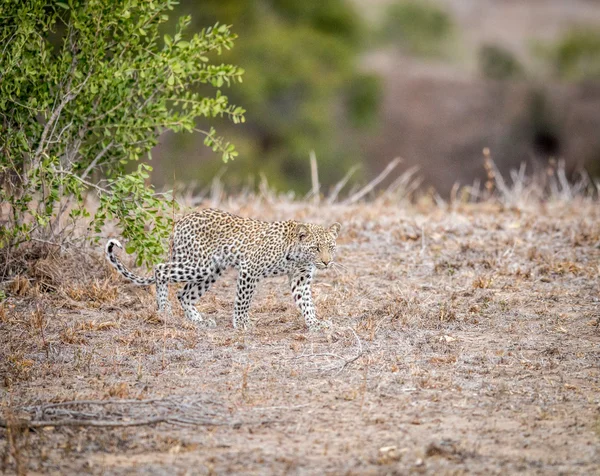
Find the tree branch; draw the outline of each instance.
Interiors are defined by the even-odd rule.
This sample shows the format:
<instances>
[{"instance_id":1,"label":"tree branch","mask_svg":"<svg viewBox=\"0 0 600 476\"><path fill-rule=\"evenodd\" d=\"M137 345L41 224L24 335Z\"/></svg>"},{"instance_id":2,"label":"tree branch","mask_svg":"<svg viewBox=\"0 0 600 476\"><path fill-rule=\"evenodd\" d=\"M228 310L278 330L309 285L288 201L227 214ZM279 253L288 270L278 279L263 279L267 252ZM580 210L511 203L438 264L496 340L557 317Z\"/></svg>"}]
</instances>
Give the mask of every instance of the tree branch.
<instances>
[{"instance_id":1,"label":"tree branch","mask_svg":"<svg viewBox=\"0 0 600 476\"><path fill-rule=\"evenodd\" d=\"M92 172L98 163L104 156L113 145L115 141L111 141L105 148L101 150L90 164L83 173L80 177L81 180L85 179L90 172Z\"/></svg>"},{"instance_id":2,"label":"tree branch","mask_svg":"<svg viewBox=\"0 0 600 476\"><path fill-rule=\"evenodd\" d=\"M93 188L97 190L98 191L109 194L113 195L113 192L98 185L88 181L82 178L73 172L62 169L55 169L55 172L62 174L71 176L78 180L83 184Z\"/></svg>"},{"instance_id":3,"label":"tree branch","mask_svg":"<svg viewBox=\"0 0 600 476\"><path fill-rule=\"evenodd\" d=\"M68 91L56 109L54 109L52 114L46 124L42 133L38 146L34 155L34 162L37 163L42 152L46 138L51 128L68 102L72 99L70 89L73 78L72 74L77 64L77 55L73 55L70 67L68 73L69 77L67 81L67 85L65 89Z\"/></svg>"}]
</instances>

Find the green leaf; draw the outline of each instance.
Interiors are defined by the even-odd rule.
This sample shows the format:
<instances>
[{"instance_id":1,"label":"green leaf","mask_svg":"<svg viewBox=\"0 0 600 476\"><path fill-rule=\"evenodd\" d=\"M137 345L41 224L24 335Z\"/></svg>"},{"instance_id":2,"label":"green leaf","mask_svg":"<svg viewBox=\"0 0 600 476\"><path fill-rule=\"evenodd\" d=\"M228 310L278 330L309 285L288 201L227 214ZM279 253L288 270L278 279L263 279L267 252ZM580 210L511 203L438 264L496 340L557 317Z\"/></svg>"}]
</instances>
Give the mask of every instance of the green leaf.
<instances>
[{"instance_id":1,"label":"green leaf","mask_svg":"<svg viewBox=\"0 0 600 476\"><path fill-rule=\"evenodd\" d=\"M227 103L227 98L208 85L212 83L225 85L236 81L240 69L232 65L212 63L212 54L231 46L234 38L226 25L218 25L185 41L185 28L191 24L191 18L182 18L173 31L163 36L164 45L159 41L167 18L166 12L177 2L170 0L131 0L127 2L85 1L68 0L49 2L32 0L2 3L2 19L20 28L0 28L0 76L0 111L9 111L9 121L0 124L0 176L21 177L10 192L0 187L0 202L11 212L0 226L0 248L36 236L50 236L57 231L50 226L59 221L62 210L74 220L89 216L86 193L95 196L98 204L87 229L94 235L103 234L104 225L116 226L127 244L126 252L136 254L137 263L150 264L162 258L171 228L173 202L170 196L156 194L149 182L151 167L143 163L132 173L128 164L150 154L163 131L193 131L198 117L226 116L236 123L244 114ZM205 142L227 160L235 155L233 150L212 129ZM49 133L44 126L61 102L67 104ZM69 15L61 15L60 30L56 31L57 15L63 10L69 10ZM42 153L36 154L37 147L44 142ZM207 85L200 94L199 83Z\"/></svg>"}]
</instances>

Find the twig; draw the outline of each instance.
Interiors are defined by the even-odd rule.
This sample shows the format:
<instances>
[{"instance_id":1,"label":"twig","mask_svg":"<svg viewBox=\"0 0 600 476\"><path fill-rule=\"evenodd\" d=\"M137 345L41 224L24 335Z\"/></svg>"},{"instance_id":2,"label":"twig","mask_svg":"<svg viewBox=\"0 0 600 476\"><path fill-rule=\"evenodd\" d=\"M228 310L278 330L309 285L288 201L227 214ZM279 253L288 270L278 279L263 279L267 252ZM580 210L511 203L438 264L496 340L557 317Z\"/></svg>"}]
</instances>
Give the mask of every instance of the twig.
<instances>
[{"instance_id":1,"label":"twig","mask_svg":"<svg viewBox=\"0 0 600 476\"><path fill-rule=\"evenodd\" d=\"M217 421L176 417L161 416L157 417L127 421L103 420L88 420L71 418L60 420L18 420L8 423L6 420L0 419L0 428L30 428L57 427L102 427L106 428L123 427L130 427L152 425L163 423L174 424L172 425L182 424L196 426L230 426L238 428L244 425L262 425L283 422L278 420L240 421L226 422L228 421Z\"/></svg>"},{"instance_id":2,"label":"twig","mask_svg":"<svg viewBox=\"0 0 600 476\"><path fill-rule=\"evenodd\" d=\"M131 404L146 404L158 402L164 399L157 399L135 400L131 399L129 400L82 400L66 401L54 403L46 404L39 407L42 411L44 411L51 408L55 408L64 406L87 405L108 405ZM38 407L26 407L25 410L30 410Z\"/></svg>"},{"instance_id":3,"label":"twig","mask_svg":"<svg viewBox=\"0 0 600 476\"><path fill-rule=\"evenodd\" d=\"M85 180L76 174L72 172L62 169L55 169L56 172L62 174L69 175L80 181L83 184L96 189L96 190L112 195L113 193L111 191Z\"/></svg>"},{"instance_id":4,"label":"twig","mask_svg":"<svg viewBox=\"0 0 600 476\"><path fill-rule=\"evenodd\" d=\"M414 166L409 168L405 171L396 179L391 183L387 189L387 193L392 194L396 193L400 190L405 197L416 190L421 184L422 180L415 175L419 172L419 166Z\"/></svg>"},{"instance_id":5,"label":"twig","mask_svg":"<svg viewBox=\"0 0 600 476\"><path fill-rule=\"evenodd\" d=\"M347 173L336 185L330 194L327 200L327 204L329 205L333 204L336 200L339 194L343 188L348 182L354 173L358 170L359 166L355 164Z\"/></svg>"},{"instance_id":6,"label":"twig","mask_svg":"<svg viewBox=\"0 0 600 476\"><path fill-rule=\"evenodd\" d=\"M68 419L54 421L50 420L33 420L29 421L23 420L18 421L9 425L5 420L0 420L0 427L17 426L28 428L32 428L68 426L83 427L83 426L98 427L125 427L151 425L169 422L169 418L163 416L139 420L126 421L92 420Z\"/></svg>"},{"instance_id":7,"label":"twig","mask_svg":"<svg viewBox=\"0 0 600 476\"><path fill-rule=\"evenodd\" d=\"M361 341L356 332L350 327L346 328L349 329L353 334L357 341L359 349L357 353L357 355L350 359L347 359L344 363L340 370L339 369L340 372L350 364L357 360L364 355L364 353Z\"/></svg>"},{"instance_id":8,"label":"twig","mask_svg":"<svg viewBox=\"0 0 600 476\"><path fill-rule=\"evenodd\" d=\"M318 353L314 354L303 354L289 358L289 360L294 360L304 358L325 357L331 357L336 358L340 360L346 360L345 358L336 354L332 353Z\"/></svg>"},{"instance_id":9,"label":"twig","mask_svg":"<svg viewBox=\"0 0 600 476\"><path fill-rule=\"evenodd\" d=\"M54 110L45 126L41 136L40 141L34 155L37 161L43 150L46 137L50 131L62 110L75 96L71 91L68 91L63 98L63 99L56 109ZM72 82L73 76L71 75L77 63L77 55L73 55L72 61L68 73L70 75L68 80L66 89L69 90Z\"/></svg>"},{"instance_id":10,"label":"twig","mask_svg":"<svg viewBox=\"0 0 600 476\"><path fill-rule=\"evenodd\" d=\"M90 172L94 169L97 164L108 151L112 146L114 142L112 140L108 145L101 150L90 164L83 173L80 177L81 179L85 179Z\"/></svg>"},{"instance_id":11,"label":"twig","mask_svg":"<svg viewBox=\"0 0 600 476\"><path fill-rule=\"evenodd\" d=\"M265 174L261 172L260 175L260 179L259 186L260 196L268 203L272 203L274 199L271 192L270 191L269 187L268 180Z\"/></svg>"},{"instance_id":12,"label":"twig","mask_svg":"<svg viewBox=\"0 0 600 476\"><path fill-rule=\"evenodd\" d=\"M362 354L363 352L362 344L359 337L358 336L354 329L350 327L347 327L353 334L358 344L359 348L359 354Z\"/></svg>"},{"instance_id":13,"label":"twig","mask_svg":"<svg viewBox=\"0 0 600 476\"><path fill-rule=\"evenodd\" d=\"M344 201L343 204L352 204L358 201L370 192L390 174L394 169L402 160L398 157L389 163L386 167L378 176L357 192L355 193Z\"/></svg>"},{"instance_id":14,"label":"twig","mask_svg":"<svg viewBox=\"0 0 600 476\"><path fill-rule=\"evenodd\" d=\"M275 420L244 421L240 420L230 420L227 413L222 413L215 409L211 409L209 405L222 405L221 403L206 399L197 395L190 395L193 401L186 403L179 396L176 402L173 398L162 399L156 398L141 400L130 399L126 400L78 400L44 404L35 406L22 407L21 410L29 413L31 417L18 419L10 418L0 419L0 427L11 428L72 427L127 427L153 425L164 423L176 425L209 426L228 426L239 427L243 425L261 425L279 422Z\"/></svg>"},{"instance_id":15,"label":"twig","mask_svg":"<svg viewBox=\"0 0 600 476\"><path fill-rule=\"evenodd\" d=\"M318 174L318 166L314 149L310 153L311 180L312 184L312 188L311 192L312 198L314 204L318 204L320 200L320 186Z\"/></svg>"},{"instance_id":16,"label":"twig","mask_svg":"<svg viewBox=\"0 0 600 476\"><path fill-rule=\"evenodd\" d=\"M360 339L355 331L350 327L345 328L350 330L354 336L358 344L358 350L357 354L353 357L348 359L344 359L343 365L334 365L320 370L324 372L338 369L338 373L342 372L345 368L363 356L365 352L363 350L362 344Z\"/></svg>"},{"instance_id":17,"label":"twig","mask_svg":"<svg viewBox=\"0 0 600 476\"><path fill-rule=\"evenodd\" d=\"M63 133L70 127L72 126L73 122L73 120L71 120L67 125L63 127L63 128L55 140L48 140L47 139L46 144L52 144L59 143Z\"/></svg>"},{"instance_id":18,"label":"twig","mask_svg":"<svg viewBox=\"0 0 600 476\"><path fill-rule=\"evenodd\" d=\"M61 244L50 241L37 238L30 238L30 241L33 241L41 243L46 244L53 246L59 247L61 250L66 252L66 248Z\"/></svg>"},{"instance_id":19,"label":"twig","mask_svg":"<svg viewBox=\"0 0 600 476\"><path fill-rule=\"evenodd\" d=\"M216 175L212 179L210 187L211 205L213 208L218 207L221 201L224 194L223 191L224 187L221 178L226 173L227 169L226 167L222 167Z\"/></svg>"},{"instance_id":20,"label":"twig","mask_svg":"<svg viewBox=\"0 0 600 476\"><path fill-rule=\"evenodd\" d=\"M357 360L365 354L360 338L351 326L344 329L350 330L356 339L358 346L357 354L352 357L348 358L329 352L313 354L304 354L287 359L290 360L294 360L304 358L324 357L328 357L337 359L341 362L325 367L316 369L321 372L325 372L333 370L343 371L346 367Z\"/></svg>"},{"instance_id":21,"label":"twig","mask_svg":"<svg viewBox=\"0 0 600 476\"><path fill-rule=\"evenodd\" d=\"M281 410L293 410L307 407L308 406L312 406L312 403L304 403L306 404L302 404L290 406L282 406L260 407L255 407L250 410L256 411L260 411Z\"/></svg>"}]
</instances>

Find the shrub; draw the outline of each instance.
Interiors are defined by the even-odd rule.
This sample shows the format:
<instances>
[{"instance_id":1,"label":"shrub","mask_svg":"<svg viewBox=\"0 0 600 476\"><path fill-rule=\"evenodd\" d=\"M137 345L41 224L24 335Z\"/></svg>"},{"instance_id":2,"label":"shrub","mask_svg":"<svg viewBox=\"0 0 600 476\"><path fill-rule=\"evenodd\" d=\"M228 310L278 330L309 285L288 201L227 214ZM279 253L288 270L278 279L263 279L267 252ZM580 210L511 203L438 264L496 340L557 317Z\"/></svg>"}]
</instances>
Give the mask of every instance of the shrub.
<instances>
[{"instance_id":1,"label":"shrub","mask_svg":"<svg viewBox=\"0 0 600 476\"><path fill-rule=\"evenodd\" d=\"M432 3L408 0L390 4L385 11L384 19L381 31L381 35L384 39L396 41L409 53L422 56L439 56L445 54L455 30L451 16L445 11Z\"/></svg>"},{"instance_id":2,"label":"shrub","mask_svg":"<svg viewBox=\"0 0 600 476\"><path fill-rule=\"evenodd\" d=\"M128 164L148 155L163 130L194 132L197 117L226 116L235 123L244 121L244 110L229 103L219 88L241 80L242 70L236 66L211 64L209 56L231 48L235 37L226 25L217 25L190 36L183 36L191 18L180 17L173 35L159 36L159 30L176 2L172 0L89 0L85 1L7 0L0 15L0 162L0 248L13 247L29 239L63 240L72 221L89 215L84 205L86 193L91 191L99 197L100 206L91 221L97 236L106 219L115 219L129 244L127 252L138 252L138 263L152 263L163 253L165 240L170 230L171 196L157 194L146 182L150 166L141 164L128 174ZM221 154L225 161L237 155L234 148L210 129L198 131L205 136L205 144ZM217 89L213 96L201 96L194 88L202 83Z\"/></svg>"},{"instance_id":3,"label":"shrub","mask_svg":"<svg viewBox=\"0 0 600 476\"><path fill-rule=\"evenodd\" d=\"M502 47L495 45L483 45L479 51L479 68L482 74L487 78L499 80L515 79L523 76L524 72L522 65L510 51Z\"/></svg>"},{"instance_id":4,"label":"shrub","mask_svg":"<svg viewBox=\"0 0 600 476\"><path fill-rule=\"evenodd\" d=\"M597 30L581 29L575 29L566 33L556 43L541 45L537 45L536 50L537 54L543 58L549 65L555 75L561 79L568 80L575 80L596 79L600 78L600 34Z\"/></svg>"}]
</instances>

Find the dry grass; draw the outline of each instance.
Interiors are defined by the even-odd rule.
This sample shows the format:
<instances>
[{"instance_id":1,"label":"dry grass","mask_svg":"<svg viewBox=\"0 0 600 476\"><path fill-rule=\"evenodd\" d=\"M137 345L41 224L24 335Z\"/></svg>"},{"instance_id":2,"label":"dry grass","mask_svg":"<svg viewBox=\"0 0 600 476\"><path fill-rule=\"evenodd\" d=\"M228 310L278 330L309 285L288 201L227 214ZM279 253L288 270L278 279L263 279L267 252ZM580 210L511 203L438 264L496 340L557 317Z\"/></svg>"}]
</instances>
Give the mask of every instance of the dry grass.
<instances>
[{"instance_id":1,"label":"dry grass","mask_svg":"<svg viewBox=\"0 0 600 476\"><path fill-rule=\"evenodd\" d=\"M246 335L231 328L235 275L228 272L201 301L198 309L217 320L217 329L199 329L185 320L176 305L173 316L158 315L154 309L154 291L129 285L111 271L99 253L48 256L3 287L9 298L0 304L0 367L3 416L10 429L0 431L0 465L6 471L112 474L140 473L246 473L357 474L566 473L593 474L600 471L600 332L598 327L600 276L600 208L596 200L573 198L556 202L455 200L448 204L423 197L414 205L398 204L387 194L368 204L315 206L264 195L253 200L232 198L219 205L236 213L272 220L293 218L317 222L342 222L337 269L319 273L313 291L320 316L334 322L330 333L308 334L290 298L285 278L263 281L250 313L255 326ZM157 403L123 406L109 412L104 406L77 409L79 417L133 419L171 412L218 421L213 427L172 423L119 429L54 427L23 431L19 419L36 417L35 409L50 401L160 399ZM59 419L71 413L57 413L51 417Z\"/></svg>"}]
</instances>

